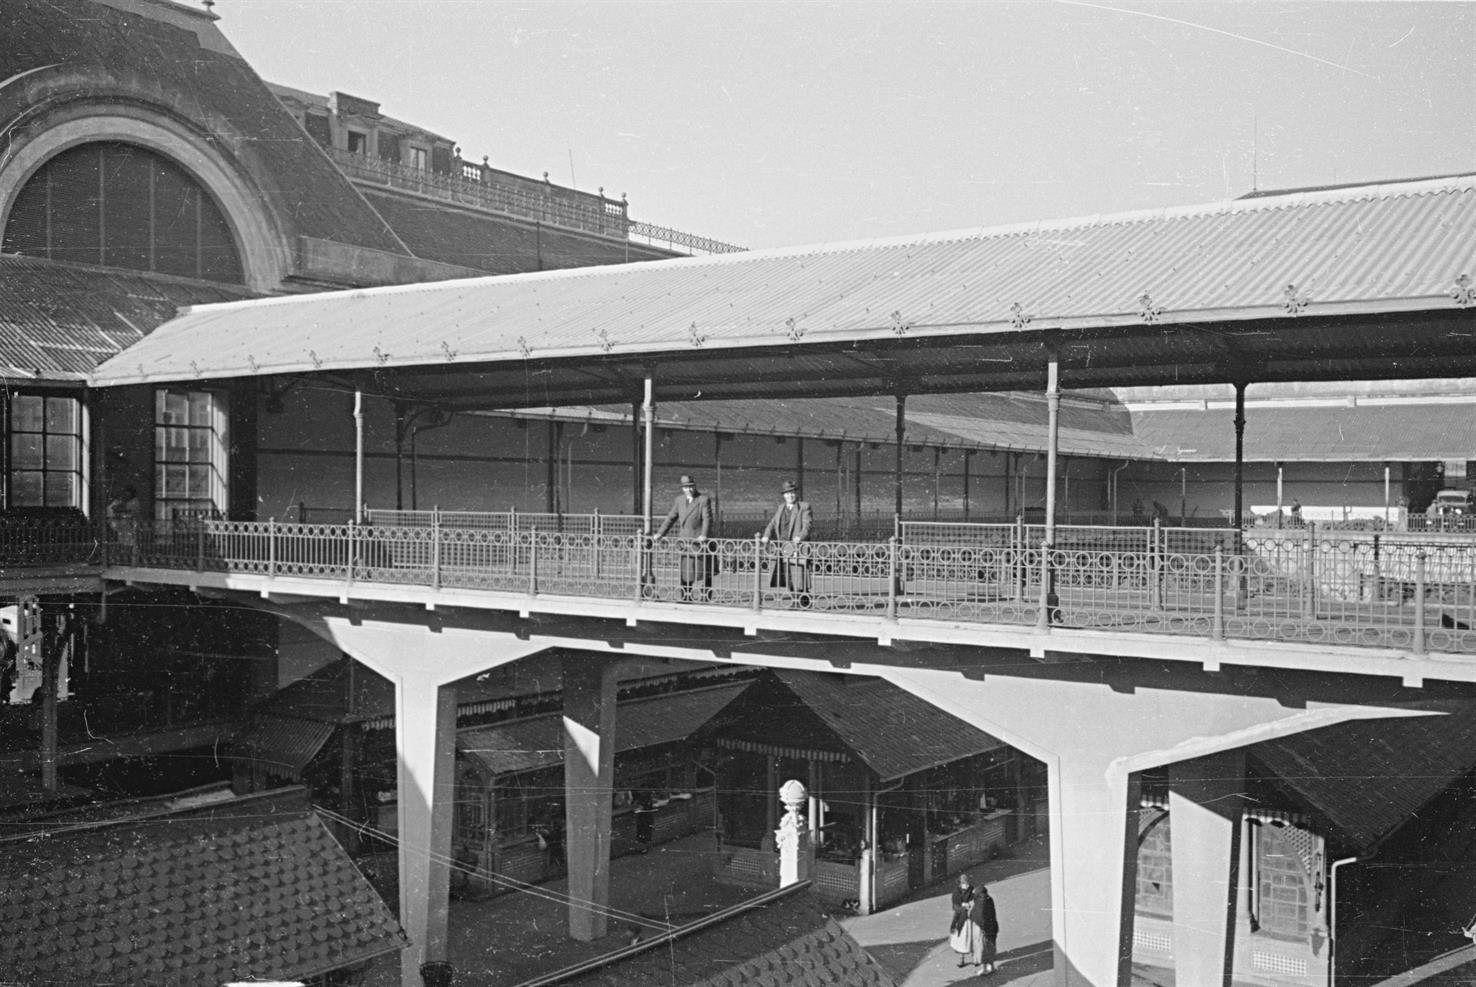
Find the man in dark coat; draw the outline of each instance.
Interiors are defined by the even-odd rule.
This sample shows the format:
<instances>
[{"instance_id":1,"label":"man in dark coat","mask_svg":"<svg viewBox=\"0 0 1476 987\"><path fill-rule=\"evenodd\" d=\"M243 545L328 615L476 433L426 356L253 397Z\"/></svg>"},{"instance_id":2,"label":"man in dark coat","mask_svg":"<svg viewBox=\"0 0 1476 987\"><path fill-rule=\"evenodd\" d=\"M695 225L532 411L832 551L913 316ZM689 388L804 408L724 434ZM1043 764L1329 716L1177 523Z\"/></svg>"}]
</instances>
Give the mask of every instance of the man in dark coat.
<instances>
[{"instance_id":1,"label":"man in dark coat","mask_svg":"<svg viewBox=\"0 0 1476 987\"><path fill-rule=\"evenodd\" d=\"M777 588L787 587L798 594L801 606L809 606L810 584L808 558L801 547L808 537L813 518L810 503L799 500L799 492L795 482L786 480L781 487L782 502L760 536L763 543L767 544L772 538L780 543L782 550L771 577L770 586Z\"/></svg>"},{"instance_id":2,"label":"man in dark coat","mask_svg":"<svg viewBox=\"0 0 1476 987\"><path fill-rule=\"evenodd\" d=\"M973 918L977 923L982 933L983 941L977 954L982 974L992 974L995 970L996 947L999 928L994 901L988 892L987 887L981 885L977 888L972 906Z\"/></svg>"},{"instance_id":3,"label":"man in dark coat","mask_svg":"<svg viewBox=\"0 0 1476 987\"><path fill-rule=\"evenodd\" d=\"M714 536L714 510L711 498L699 492L692 476L682 475L679 482L683 492L675 498L671 510L653 537L658 542L675 525L677 535L683 542L680 565L681 601L690 603L694 597L694 584L701 582L698 598L704 602L711 598L712 568L710 564L708 538Z\"/></svg>"}]
</instances>

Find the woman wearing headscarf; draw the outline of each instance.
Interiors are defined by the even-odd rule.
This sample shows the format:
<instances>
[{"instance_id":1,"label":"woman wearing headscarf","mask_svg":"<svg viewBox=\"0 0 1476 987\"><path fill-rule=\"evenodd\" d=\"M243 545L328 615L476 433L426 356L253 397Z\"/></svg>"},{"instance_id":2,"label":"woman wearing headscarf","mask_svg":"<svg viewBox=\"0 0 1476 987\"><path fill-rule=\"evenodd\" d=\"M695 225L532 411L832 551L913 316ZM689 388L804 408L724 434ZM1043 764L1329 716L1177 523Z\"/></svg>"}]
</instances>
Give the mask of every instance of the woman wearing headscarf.
<instances>
[{"instance_id":1,"label":"woman wearing headscarf","mask_svg":"<svg viewBox=\"0 0 1476 987\"><path fill-rule=\"evenodd\" d=\"M949 945L959 956L958 967L962 968L972 961L977 965L981 962L978 958L978 951L983 938L982 931L976 919L975 910L976 892L967 873L959 873L957 886L951 894L952 915L949 931Z\"/></svg>"}]
</instances>

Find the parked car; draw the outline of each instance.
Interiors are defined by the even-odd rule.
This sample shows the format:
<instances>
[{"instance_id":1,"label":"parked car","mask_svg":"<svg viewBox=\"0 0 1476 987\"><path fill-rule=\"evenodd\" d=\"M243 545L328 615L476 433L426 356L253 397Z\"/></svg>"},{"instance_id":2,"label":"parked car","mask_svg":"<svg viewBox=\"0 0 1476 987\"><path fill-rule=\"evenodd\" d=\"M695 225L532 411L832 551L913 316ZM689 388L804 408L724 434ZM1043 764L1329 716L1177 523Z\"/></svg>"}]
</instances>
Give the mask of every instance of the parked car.
<instances>
[{"instance_id":1,"label":"parked car","mask_svg":"<svg viewBox=\"0 0 1476 987\"><path fill-rule=\"evenodd\" d=\"M1476 514L1476 495L1472 491L1452 488L1439 491L1427 510L1427 515L1431 517L1449 517Z\"/></svg>"}]
</instances>

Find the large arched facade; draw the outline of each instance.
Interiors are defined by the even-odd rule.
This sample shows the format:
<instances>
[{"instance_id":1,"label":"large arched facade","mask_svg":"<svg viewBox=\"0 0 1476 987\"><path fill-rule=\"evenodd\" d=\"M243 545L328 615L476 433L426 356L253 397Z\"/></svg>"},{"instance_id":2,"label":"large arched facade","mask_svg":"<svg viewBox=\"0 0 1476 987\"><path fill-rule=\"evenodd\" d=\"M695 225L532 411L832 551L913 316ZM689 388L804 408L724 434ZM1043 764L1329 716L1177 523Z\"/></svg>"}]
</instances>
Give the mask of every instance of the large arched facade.
<instances>
[{"instance_id":1,"label":"large arched facade","mask_svg":"<svg viewBox=\"0 0 1476 987\"><path fill-rule=\"evenodd\" d=\"M0 86L0 104L23 99L28 104L5 129L6 147L0 155L0 224L6 251L32 252L38 243L48 246L41 256L242 284L258 292L277 291L293 266L290 242L245 169L235 159L229 133L215 132L114 81L78 78L74 71L47 84L36 77L60 70L45 70ZM89 171L80 165L93 150L97 153L95 172L106 179L108 162L116 166L111 180L119 191L131 183L137 188L135 201L102 193L96 220L105 227L106 209L115 208L139 229L153 225L148 244L132 243L132 253L105 231L80 230L97 241L96 259L85 257L86 244L62 244L36 228L37 216L45 214L44 187ZM167 255L180 246L170 239L180 231L159 228L160 214L189 203L192 218L206 238L203 261L190 270L177 256L159 265L160 251ZM153 250L153 261L142 255Z\"/></svg>"}]
</instances>

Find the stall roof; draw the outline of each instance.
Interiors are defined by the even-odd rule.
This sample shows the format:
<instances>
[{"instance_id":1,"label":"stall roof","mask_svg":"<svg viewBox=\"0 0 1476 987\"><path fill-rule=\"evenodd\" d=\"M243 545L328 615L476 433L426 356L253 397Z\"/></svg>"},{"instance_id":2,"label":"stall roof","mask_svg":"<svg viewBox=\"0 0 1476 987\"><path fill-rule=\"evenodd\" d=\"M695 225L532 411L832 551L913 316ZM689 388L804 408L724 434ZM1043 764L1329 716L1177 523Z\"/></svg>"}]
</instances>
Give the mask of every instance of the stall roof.
<instances>
[{"instance_id":1,"label":"stall roof","mask_svg":"<svg viewBox=\"0 0 1476 987\"><path fill-rule=\"evenodd\" d=\"M652 367L661 400L1036 389L1043 383L1049 344L1060 354L1063 387L1208 382L1476 375L1476 352L1467 343L1476 303L1476 175L1309 192L1191 207L889 239L196 306L94 372L92 382L105 385L282 374L327 375L346 386L453 407L510 408L631 401Z\"/></svg>"},{"instance_id":2,"label":"stall roof","mask_svg":"<svg viewBox=\"0 0 1476 987\"><path fill-rule=\"evenodd\" d=\"M226 749L226 756L239 760L246 760L263 765L278 774L298 775L317 754L334 732L335 725L332 721L310 720L270 715L260 715L241 733L232 739Z\"/></svg>"},{"instance_id":3,"label":"stall roof","mask_svg":"<svg viewBox=\"0 0 1476 987\"><path fill-rule=\"evenodd\" d=\"M842 747L874 773L882 783L970 756L1005 747L1005 743L885 680L814 672L771 670L772 679L793 694L802 706L818 719L820 727L831 735L829 744L815 734L796 709L775 697L760 681L743 703L764 707L723 734L720 744L733 748L774 752L795 751L799 755L823 760L833 753L826 748L833 745Z\"/></svg>"},{"instance_id":4,"label":"stall roof","mask_svg":"<svg viewBox=\"0 0 1476 987\"><path fill-rule=\"evenodd\" d=\"M618 703L616 735L616 753L654 745L684 740L710 720L747 687L747 683L699 689ZM564 752L562 717L557 713L483 727L462 729L457 735L458 749L477 762L491 775L511 774L555 766L563 762Z\"/></svg>"},{"instance_id":5,"label":"stall roof","mask_svg":"<svg viewBox=\"0 0 1476 987\"><path fill-rule=\"evenodd\" d=\"M1431 704L1428 715L1348 722L1253 745L1247 752L1269 771L1273 783L1297 796L1356 847L1364 849L1403 824L1454 781L1476 769L1476 707L1468 703Z\"/></svg>"},{"instance_id":6,"label":"stall roof","mask_svg":"<svg viewBox=\"0 0 1476 987\"><path fill-rule=\"evenodd\" d=\"M0 980L21 983L217 984L246 978L307 979L400 949L406 941L392 914L297 789L213 803L204 809L92 823L0 841Z\"/></svg>"}]
</instances>

